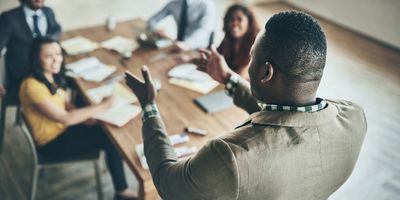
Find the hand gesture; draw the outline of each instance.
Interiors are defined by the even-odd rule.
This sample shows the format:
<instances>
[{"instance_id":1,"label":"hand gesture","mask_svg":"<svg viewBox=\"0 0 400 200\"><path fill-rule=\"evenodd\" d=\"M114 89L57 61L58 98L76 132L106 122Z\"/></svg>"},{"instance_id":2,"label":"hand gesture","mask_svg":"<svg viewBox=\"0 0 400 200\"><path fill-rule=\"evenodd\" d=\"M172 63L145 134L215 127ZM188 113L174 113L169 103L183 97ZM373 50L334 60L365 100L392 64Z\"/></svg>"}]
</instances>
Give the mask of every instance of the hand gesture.
<instances>
[{"instance_id":1,"label":"hand gesture","mask_svg":"<svg viewBox=\"0 0 400 200\"><path fill-rule=\"evenodd\" d=\"M202 49L200 51L200 57L198 58L192 59L192 63L196 65L200 71L203 71L207 73L215 80L223 84L226 84L229 79L231 75L235 73L228 66L223 56L216 51L215 46L212 46L210 50Z\"/></svg>"},{"instance_id":2,"label":"hand gesture","mask_svg":"<svg viewBox=\"0 0 400 200\"><path fill-rule=\"evenodd\" d=\"M141 70L144 81L143 81L139 78L129 72L125 72L126 78L125 76L126 82L129 87L134 93L137 96L142 107L149 103L154 103L157 95L157 92L154 86L148 67L144 65Z\"/></svg>"}]
</instances>

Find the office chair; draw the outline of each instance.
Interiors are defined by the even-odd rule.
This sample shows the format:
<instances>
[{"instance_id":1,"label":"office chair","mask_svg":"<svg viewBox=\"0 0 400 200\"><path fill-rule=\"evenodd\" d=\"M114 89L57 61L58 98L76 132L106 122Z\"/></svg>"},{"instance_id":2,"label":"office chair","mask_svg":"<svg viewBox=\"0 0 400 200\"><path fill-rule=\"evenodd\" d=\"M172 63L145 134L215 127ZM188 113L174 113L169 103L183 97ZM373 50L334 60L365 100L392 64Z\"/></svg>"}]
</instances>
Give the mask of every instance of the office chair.
<instances>
[{"instance_id":1,"label":"office chair","mask_svg":"<svg viewBox=\"0 0 400 200\"><path fill-rule=\"evenodd\" d=\"M5 69L2 73L2 83L1 83L6 90L6 94L1 98L1 102L0 125L0 153L2 153L5 132L6 120L6 115L7 107L10 106L16 106L17 110L16 112L15 125L19 124L21 120L21 113L19 99L18 89L11 89L11 87L8 87L8 80L7 69ZM0 63L0 65L4 65L4 57L2 56L3 52L0 52L0 59L2 63ZM6 67L2 66L0 66L4 69Z\"/></svg>"},{"instance_id":2,"label":"office chair","mask_svg":"<svg viewBox=\"0 0 400 200\"><path fill-rule=\"evenodd\" d=\"M103 199L102 187L101 178L101 172L99 164L102 152L99 150L64 158L43 156L37 152L36 147L33 140L29 126L25 118L21 112L21 123L19 124L22 133L27 144L26 144L29 148L31 153L30 157L33 159L33 163L31 171L32 175L31 184L28 195L28 200L34 200L35 197L38 178L40 171L45 168L57 165L62 165L67 164L88 162L92 162L94 167L95 173L96 187L98 199L101 200Z\"/></svg>"}]
</instances>

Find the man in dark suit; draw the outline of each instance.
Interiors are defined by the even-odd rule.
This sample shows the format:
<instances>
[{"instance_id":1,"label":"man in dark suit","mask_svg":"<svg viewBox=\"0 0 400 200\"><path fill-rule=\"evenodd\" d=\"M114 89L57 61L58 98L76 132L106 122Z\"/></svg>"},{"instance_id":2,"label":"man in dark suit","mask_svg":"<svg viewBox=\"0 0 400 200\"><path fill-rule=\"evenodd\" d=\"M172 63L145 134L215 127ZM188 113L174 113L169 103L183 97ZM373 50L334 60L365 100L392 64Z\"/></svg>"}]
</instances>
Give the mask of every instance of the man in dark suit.
<instances>
[{"instance_id":1,"label":"man in dark suit","mask_svg":"<svg viewBox=\"0 0 400 200\"><path fill-rule=\"evenodd\" d=\"M44 6L44 0L18 0L22 3L19 7L3 12L0 17L0 50L6 47L7 49L5 56L6 78L5 88L10 92L13 90L18 90L19 85L24 78L29 74L29 52L31 43L35 37L48 36L58 40L62 29L57 22L54 14L51 8ZM3 85L1 83L0 87L3 92L4 90Z\"/></svg>"},{"instance_id":2,"label":"man in dark suit","mask_svg":"<svg viewBox=\"0 0 400 200\"><path fill-rule=\"evenodd\" d=\"M18 93L19 87L22 81L30 72L29 53L31 44L34 38L44 36L48 36L58 40L61 32L61 27L57 22L54 14L51 8L44 6L44 0L19 0L21 4L19 7L1 13L0 18L0 53L4 48L8 48L5 55L5 80L0 85L1 108L0 125L0 153L2 149L3 135L5 125L6 109L8 105L18 105ZM19 118L19 107L17 107L17 116L16 121L18 124Z\"/></svg>"}]
</instances>

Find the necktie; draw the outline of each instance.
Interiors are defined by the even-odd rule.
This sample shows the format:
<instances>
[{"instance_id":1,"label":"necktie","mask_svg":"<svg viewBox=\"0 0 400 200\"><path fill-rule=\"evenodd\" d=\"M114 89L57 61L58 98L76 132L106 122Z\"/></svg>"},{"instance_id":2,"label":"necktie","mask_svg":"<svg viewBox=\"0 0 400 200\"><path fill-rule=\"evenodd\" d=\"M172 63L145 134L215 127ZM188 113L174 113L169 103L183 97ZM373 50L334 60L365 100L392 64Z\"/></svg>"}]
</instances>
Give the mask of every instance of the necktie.
<instances>
[{"instance_id":1,"label":"necktie","mask_svg":"<svg viewBox=\"0 0 400 200\"><path fill-rule=\"evenodd\" d=\"M33 14L33 26L34 24L33 36L34 38L39 37L41 37L41 35L38 24L38 20L39 16L35 14L34 16Z\"/></svg>"},{"instance_id":2,"label":"necktie","mask_svg":"<svg viewBox=\"0 0 400 200\"><path fill-rule=\"evenodd\" d=\"M182 8L181 10L180 19L178 27L178 33L177 40L179 41L183 41L185 33L186 26L187 22L187 8L188 10L187 0L183 0Z\"/></svg>"}]
</instances>

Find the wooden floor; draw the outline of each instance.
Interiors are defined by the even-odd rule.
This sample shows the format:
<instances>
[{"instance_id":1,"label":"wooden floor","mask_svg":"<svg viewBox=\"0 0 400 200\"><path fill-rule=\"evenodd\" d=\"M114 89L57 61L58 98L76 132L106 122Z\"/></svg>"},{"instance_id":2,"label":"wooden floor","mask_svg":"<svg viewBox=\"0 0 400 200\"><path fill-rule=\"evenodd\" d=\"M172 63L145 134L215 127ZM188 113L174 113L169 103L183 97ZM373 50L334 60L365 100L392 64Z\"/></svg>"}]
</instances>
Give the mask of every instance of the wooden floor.
<instances>
[{"instance_id":1,"label":"wooden floor","mask_svg":"<svg viewBox=\"0 0 400 200\"><path fill-rule=\"evenodd\" d=\"M328 199L333 200L395 200L400 199L400 108L400 52L386 47L378 43L335 25L321 19L320 20L328 39L328 57L325 72L318 95L323 98L339 98L353 101L363 106L367 116L368 130L359 159L352 175L344 185ZM46 170L40 175L38 188L37 199L96 199L95 187L92 166L83 164L55 168ZM18 145L20 140L18 132L11 124L14 114L10 111L6 136L6 148L0 158L0 200L6 200L25 199L26 183L29 177L24 171L24 162L30 158L24 158L23 146ZM293 9L283 4L269 4L255 7L257 17L260 24L264 24L266 20L276 12ZM103 178L104 188L106 199L112 199L113 191L108 173L104 169ZM126 167L127 176L131 187L137 190L137 182Z\"/></svg>"}]
</instances>

